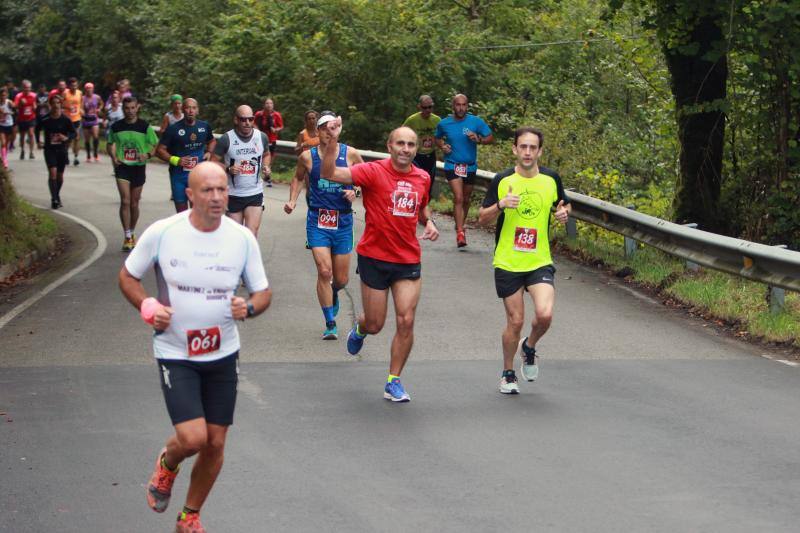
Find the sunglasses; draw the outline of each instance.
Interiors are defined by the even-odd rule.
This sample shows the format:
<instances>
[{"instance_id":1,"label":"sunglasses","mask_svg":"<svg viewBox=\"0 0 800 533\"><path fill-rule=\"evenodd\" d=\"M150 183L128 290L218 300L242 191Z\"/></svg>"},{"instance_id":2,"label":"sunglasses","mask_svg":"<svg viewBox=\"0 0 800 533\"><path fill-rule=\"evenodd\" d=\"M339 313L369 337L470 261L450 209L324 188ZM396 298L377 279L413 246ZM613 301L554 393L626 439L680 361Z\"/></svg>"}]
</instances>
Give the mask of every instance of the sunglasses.
<instances>
[{"instance_id":1,"label":"sunglasses","mask_svg":"<svg viewBox=\"0 0 800 533\"><path fill-rule=\"evenodd\" d=\"M248 122L253 122L254 120L254 116L246 117L237 116L237 118L239 121Z\"/></svg>"},{"instance_id":2,"label":"sunglasses","mask_svg":"<svg viewBox=\"0 0 800 533\"><path fill-rule=\"evenodd\" d=\"M429 105L425 106L420 106L421 109L426 109L424 110L433 109L433 105Z\"/></svg>"}]
</instances>

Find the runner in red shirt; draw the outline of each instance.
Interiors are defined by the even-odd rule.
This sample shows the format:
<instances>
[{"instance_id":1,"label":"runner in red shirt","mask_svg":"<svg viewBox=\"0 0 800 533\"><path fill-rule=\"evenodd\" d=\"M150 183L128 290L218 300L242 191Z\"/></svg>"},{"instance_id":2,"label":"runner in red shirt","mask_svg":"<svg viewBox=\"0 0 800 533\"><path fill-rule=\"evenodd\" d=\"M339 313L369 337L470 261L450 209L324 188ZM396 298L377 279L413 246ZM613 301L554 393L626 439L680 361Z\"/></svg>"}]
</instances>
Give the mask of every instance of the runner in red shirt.
<instances>
[{"instance_id":1,"label":"runner in red shirt","mask_svg":"<svg viewBox=\"0 0 800 533\"><path fill-rule=\"evenodd\" d=\"M269 142L269 159L265 158L263 164L265 171L264 181L268 187L272 187L271 172L271 162L276 151L278 137L280 132L284 129L283 119L280 113L274 110L274 101L270 98L265 98L263 109L255 113L255 124L258 129L267 134Z\"/></svg>"},{"instance_id":2,"label":"runner in red shirt","mask_svg":"<svg viewBox=\"0 0 800 533\"><path fill-rule=\"evenodd\" d=\"M323 125L332 137L323 156L322 174L337 182L361 187L366 215L365 230L357 248L364 311L348 336L348 352L353 355L359 353L367 334L377 334L384 326L387 310L389 289L391 289L395 309L397 329L391 347L389 374L384 392L384 398L394 402L409 402L410 398L400 381L400 375L411 351L415 313L421 290L421 252L419 239L437 240L439 233L428 208L429 174L411 165L417 151L417 134L409 127L401 127L392 131L386 144L391 159L354 165L350 168L334 166L337 155L335 147L341 130L341 117ZM418 223L426 227L420 238L415 232Z\"/></svg>"},{"instance_id":3,"label":"runner in red shirt","mask_svg":"<svg viewBox=\"0 0 800 533\"><path fill-rule=\"evenodd\" d=\"M29 158L34 160L34 132L36 121L36 117L37 99L36 94L32 90L32 83L28 80L22 80L22 90L14 97L14 106L17 111L17 126L20 136L20 159L25 159L25 138L27 135L29 150Z\"/></svg>"}]
</instances>

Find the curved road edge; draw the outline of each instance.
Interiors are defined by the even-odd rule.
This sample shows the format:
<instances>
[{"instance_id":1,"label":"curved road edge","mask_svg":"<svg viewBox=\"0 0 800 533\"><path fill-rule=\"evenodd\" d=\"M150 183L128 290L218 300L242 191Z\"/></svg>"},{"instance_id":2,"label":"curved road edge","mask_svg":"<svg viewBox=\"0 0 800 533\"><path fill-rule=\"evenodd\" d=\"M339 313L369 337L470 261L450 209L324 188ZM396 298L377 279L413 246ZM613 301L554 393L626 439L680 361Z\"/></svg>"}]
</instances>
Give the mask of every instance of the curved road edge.
<instances>
[{"instance_id":1,"label":"curved road edge","mask_svg":"<svg viewBox=\"0 0 800 533\"><path fill-rule=\"evenodd\" d=\"M85 260L77 266L39 290L19 304L0 317L0 330L15 318L52 291L84 270L102 256L107 248L107 240L100 230L95 226L89 222L74 215L61 211L55 212L58 216L62 216L78 224L90 232L95 238L97 245L92 254ZM46 208L40 205L32 204L36 208L44 210Z\"/></svg>"}]
</instances>

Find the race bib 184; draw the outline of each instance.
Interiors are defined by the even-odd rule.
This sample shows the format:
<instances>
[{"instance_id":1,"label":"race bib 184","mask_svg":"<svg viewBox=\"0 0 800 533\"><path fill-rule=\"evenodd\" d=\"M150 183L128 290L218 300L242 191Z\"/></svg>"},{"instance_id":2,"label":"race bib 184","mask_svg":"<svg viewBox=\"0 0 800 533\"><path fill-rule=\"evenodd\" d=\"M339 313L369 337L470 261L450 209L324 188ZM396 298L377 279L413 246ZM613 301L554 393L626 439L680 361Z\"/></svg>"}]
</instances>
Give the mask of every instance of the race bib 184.
<instances>
[{"instance_id":1,"label":"race bib 184","mask_svg":"<svg viewBox=\"0 0 800 533\"><path fill-rule=\"evenodd\" d=\"M522 252L535 252L537 244L537 230L533 228L516 227L514 241L514 250Z\"/></svg>"},{"instance_id":2,"label":"race bib 184","mask_svg":"<svg viewBox=\"0 0 800 533\"><path fill-rule=\"evenodd\" d=\"M187 330L187 341L188 353L189 357L202 355L219 350L221 343L221 333L219 325L205 329L191 330Z\"/></svg>"},{"instance_id":3,"label":"race bib 184","mask_svg":"<svg viewBox=\"0 0 800 533\"><path fill-rule=\"evenodd\" d=\"M418 203L418 193L415 191L407 191L395 190L392 197L393 203L393 216L412 217L416 216L416 212Z\"/></svg>"}]
</instances>

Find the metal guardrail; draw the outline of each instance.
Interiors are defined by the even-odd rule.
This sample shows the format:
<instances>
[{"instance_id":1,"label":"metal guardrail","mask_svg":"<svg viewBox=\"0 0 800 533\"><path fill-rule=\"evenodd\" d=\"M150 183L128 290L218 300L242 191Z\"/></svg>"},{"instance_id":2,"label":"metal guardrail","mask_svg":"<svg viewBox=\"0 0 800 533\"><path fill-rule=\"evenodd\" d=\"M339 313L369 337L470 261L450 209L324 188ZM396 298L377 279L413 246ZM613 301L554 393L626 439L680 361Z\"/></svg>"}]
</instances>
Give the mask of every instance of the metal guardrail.
<instances>
[{"instance_id":1,"label":"metal guardrail","mask_svg":"<svg viewBox=\"0 0 800 533\"><path fill-rule=\"evenodd\" d=\"M800 252L793 251L715 234L666 221L575 192L569 192L573 207L572 214L574 218L590 223L631 238L691 262L772 286L800 292ZM295 158L294 150L295 142L278 141L278 154ZM388 158L388 154L378 152L358 150L365 160L376 160ZM480 169L476 175L487 185L495 175L490 172ZM442 162L437 162L437 169L441 175L443 169Z\"/></svg>"}]
</instances>

